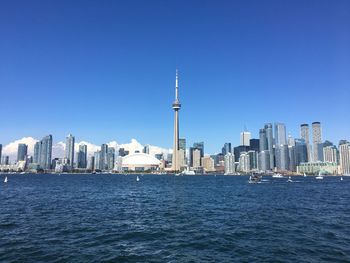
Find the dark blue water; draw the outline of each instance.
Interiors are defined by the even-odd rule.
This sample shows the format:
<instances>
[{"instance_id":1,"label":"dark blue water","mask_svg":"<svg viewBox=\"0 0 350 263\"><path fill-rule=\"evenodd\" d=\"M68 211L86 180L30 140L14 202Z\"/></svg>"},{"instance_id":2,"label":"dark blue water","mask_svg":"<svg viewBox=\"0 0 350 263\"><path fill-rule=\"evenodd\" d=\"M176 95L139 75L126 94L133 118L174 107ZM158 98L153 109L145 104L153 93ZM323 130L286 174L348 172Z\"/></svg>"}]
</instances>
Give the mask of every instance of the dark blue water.
<instances>
[{"instance_id":1,"label":"dark blue water","mask_svg":"<svg viewBox=\"0 0 350 263\"><path fill-rule=\"evenodd\" d=\"M5 185L1 174L0 191L0 262L188 262L350 262L350 177L341 182L339 178L326 178L322 181L300 177L298 183L286 183L286 179L275 179L259 184L247 184L247 177L209 176L189 176L181 177L148 175L140 176L140 182L136 182L135 175L18 175L8 176L9 182Z\"/></svg>"}]
</instances>

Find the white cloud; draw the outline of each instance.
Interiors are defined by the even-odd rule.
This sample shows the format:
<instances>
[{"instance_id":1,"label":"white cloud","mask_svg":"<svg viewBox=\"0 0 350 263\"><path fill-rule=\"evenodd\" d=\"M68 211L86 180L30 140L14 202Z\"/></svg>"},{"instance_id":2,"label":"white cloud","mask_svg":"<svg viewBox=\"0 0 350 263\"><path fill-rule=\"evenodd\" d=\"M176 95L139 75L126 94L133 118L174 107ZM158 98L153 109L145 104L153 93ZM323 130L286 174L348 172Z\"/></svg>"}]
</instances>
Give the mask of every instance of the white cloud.
<instances>
[{"instance_id":1,"label":"white cloud","mask_svg":"<svg viewBox=\"0 0 350 263\"><path fill-rule=\"evenodd\" d=\"M16 160L17 156L18 146L18 144L23 143L27 145L28 145L28 154L31 155L32 155L34 151L34 147L35 143L39 140L37 140L32 137L23 137L23 138L10 143L4 146L3 149L2 155L4 156L6 155L10 157L10 160Z\"/></svg>"}]
</instances>

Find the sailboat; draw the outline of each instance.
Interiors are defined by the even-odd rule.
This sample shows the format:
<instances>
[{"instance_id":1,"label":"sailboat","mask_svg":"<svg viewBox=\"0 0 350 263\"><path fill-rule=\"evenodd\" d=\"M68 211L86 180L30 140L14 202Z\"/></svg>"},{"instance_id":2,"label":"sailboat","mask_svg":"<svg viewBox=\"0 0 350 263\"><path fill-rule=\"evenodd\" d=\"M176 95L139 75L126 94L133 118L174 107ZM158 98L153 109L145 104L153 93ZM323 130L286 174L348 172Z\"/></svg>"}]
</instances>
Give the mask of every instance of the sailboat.
<instances>
[{"instance_id":1,"label":"sailboat","mask_svg":"<svg viewBox=\"0 0 350 263\"><path fill-rule=\"evenodd\" d=\"M4 180L4 183L7 183L8 181L7 175Z\"/></svg>"},{"instance_id":2,"label":"sailboat","mask_svg":"<svg viewBox=\"0 0 350 263\"><path fill-rule=\"evenodd\" d=\"M318 176L314 177L318 180L323 180L323 175L322 177L321 172L320 170Z\"/></svg>"},{"instance_id":3,"label":"sailboat","mask_svg":"<svg viewBox=\"0 0 350 263\"><path fill-rule=\"evenodd\" d=\"M139 177L137 175L136 180L137 182L140 181Z\"/></svg>"},{"instance_id":4,"label":"sailboat","mask_svg":"<svg viewBox=\"0 0 350 263\"><path fill-rule=\"evenodd\" d=\"M304 173L303 176L306 177L307 177L306 173Z\"/></svg>"},{"instance_id":5,"label":"sailboat","mask_svg":"<svg viewBox=\"0 0 350 263\"><path fill-rule=\"evenodd\" d=\"M288 182L293 182L291 178L291 177L290 175L287 181Z\"/></svg>"},{"instance_id":6,"label":"sailboat","mask_svg":"<svg viewBox=\"0 0 350 263\"><path fill-rule=\"evenodd\" d=\"M341 177L340 180L343 181L343 177Z\"/></svg>"}]
</instances>

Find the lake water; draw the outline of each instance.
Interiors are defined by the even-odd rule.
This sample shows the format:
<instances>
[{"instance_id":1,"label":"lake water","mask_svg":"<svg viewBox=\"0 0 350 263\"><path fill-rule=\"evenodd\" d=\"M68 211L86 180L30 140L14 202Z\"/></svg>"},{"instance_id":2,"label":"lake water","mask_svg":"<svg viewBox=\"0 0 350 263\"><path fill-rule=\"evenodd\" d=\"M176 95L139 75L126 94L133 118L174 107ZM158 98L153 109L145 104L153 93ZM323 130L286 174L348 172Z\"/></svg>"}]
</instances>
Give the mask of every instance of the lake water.
<instances>
[{"instance_id":1,"label":"lake water","mask_svg":"<svg viewBox=\"0 0 350 263\"><path fill-rule=\"evenodd\" d=\"M138 183L134 175L9 175L7 184L3 183L4 175L0 175L0 262L7 262L269 262L350 262L350 178L328 177L321 181L311 177L293 177L294 183L287 183L285 179L266 177L262 184L247 184L247 177L239 176L188 176L178 177L166 175L141 175Z\"/></svg>"}]
</instances>

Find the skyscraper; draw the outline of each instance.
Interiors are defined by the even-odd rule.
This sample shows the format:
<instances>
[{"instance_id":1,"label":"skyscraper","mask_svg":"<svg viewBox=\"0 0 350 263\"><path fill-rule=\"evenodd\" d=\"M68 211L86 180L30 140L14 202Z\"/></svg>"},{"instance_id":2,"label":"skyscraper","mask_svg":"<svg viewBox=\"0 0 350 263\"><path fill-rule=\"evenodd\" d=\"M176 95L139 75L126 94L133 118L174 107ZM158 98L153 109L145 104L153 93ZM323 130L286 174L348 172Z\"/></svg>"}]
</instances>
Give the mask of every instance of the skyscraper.
<instances>
[{"instance_id":1,"label":"skyscraper","mask_svg":"<svg viewBox=\"0 0 350 263\"><path fill-rule=\"evenodd\" d=\"M334 163L338 164L338 152L336 146L332 145L330 145L323 148L323 152L324 162Z\"/></svg>"},{"instance_id":2,"label":"skyscraper","mask_svg":"<svg viewBox=\"0 0 350 263\"><path fill-rule=\"evenodd\" d=\"M343 141L339 146L339 152L340 166L340 170L342 174L350 175L350 144L349 142L345 142Z\"/></svg>"},{"instance_id":3,"label":"skyscraper","mask_svg":"<svg viewBox=\"0 0 350 263\"><path fill-rule=\"evenodd\" d=\"M33 162L37 164L41 163L40 162L40 141L38 142L36 142L34 146L34 151Z\"/></svg>"},{"instance_id":4,"label":"skyscraper","mask_svg":"<svg viewBox=\"0 0 350 263\"><path fill-rule=\"evenodd\" d=\"M307 124L301 124L300 127L300 135L302 139L304 139L306 144L309 144L309 125Z\"/></svg>"},{"instance_id":5,"label":"skyscraper","mask_svg":"<svg viewBox=\"0 0 350 263\"><path fill-rule=\"evenodd\" d=\"M178 86L178 72L176 69L176 73L175 92L175 100L173 104L172 103L172 107L174 111L174 142L173 146L172 165L172 170L175 171L179 171L180 169L179 159L178 155L179 145L179 111L181 107L181 104L179 100L178 91L179 87Z\"/></svg>"},{"instance_id":6,"label":"skyscraper","mask_svg":"<svg viewBox=\"0 0 350 263\"><path fill-rule=\"evenodd\" d=\"M231 174L235 173L235 158L233 154L231 153L227 153L224 158L225 172L225 174Z\"/></svg>"},{"instance_id":7,"label":"skyscraper","mask_svg":"<svg viewBox=\"0 0 350 263\"><path fill-rule=\"evenodd\" d=\"M107 157L108 151L108 146L107 144L103 144L102 143L101 148L99 159L99 169L102 170L108 170L108 161ZM95 159L96 161L96 156ZM98 167L97 165L96 167Z\"/></svg>"},{"instance_id":8,"label":"skyscraper","mask_svg":"<svg viewBox=\"0 0 350 263\"><path fill-rule=\"evenodd\" d=\"M19 144L18 143L17 159L17 161L22 161L26 159L28 147L26 144L21 144L23 143Z\"/></svg>"},{"instance_id":9,"label":"skyscraper","mask_svg":"<svg viewBox=\"0 0 350 263\"><path fill-rule=\"evenodd\" d=\"M240 145L243 146L250 146L251 133L245 129L242 133L241 131L240 138Z\"/></svg>"},{"instance_id":10,"label":"skyscraper","mask_svg":"<svg viewBox=\"0 0 350 263\"><path fill-rule=\"evenodd\" d=\"M266 134L266 130L264 129L260 129L259 132L259 151L263 151L268 150L268 144Z\"/></svg>"},{"instance_id":11,"label":"skyscraper","mask_svg":"<svg viewBox=\"0 0 350 263\"><path fill-rule=\"evenodd\" d=\"M307 145L305 141L305 139L295 139L295 165L298 166L302 163L304 163L308 161L308 158Z\"/></svg>"},{"instance_id":12,"label":"skyscraper","mask_svg":"<svg viewBox=\"0 0 350 263\"><path fill-rule=\"evenodd\" d=\"M290 169L289 168L289 155L287 142L286 133L286 128L285 124L281 123L275 123L275 147L276 165L277 169L282 171Z\"/></svg>"},{"instance_id":13,"label":"skyscraper","mask_svg":"<svg viewBox=\"0 0 350 263\"><path fill-rule=\"evenodd\" d=\"M273 148L274 143L273 138L273 131L272 124L270 123L266 123L264 127L265 131L266 131L267 147L268 153L264 153L267 154L269 154L270 168L271 169L275 168L274 167L275 160L274 155L275 157L274 150L274 146Z\"/></svg>"},{"instance_id":14,"label":"skyscraper","mask_svg":"<svg viewBox=\"0 0 350 263\"><path fill-rule=\"evenodd\" d=\"M195 148L192 153L192 166L193 168L197 168L201 167L201 154L200 150Z\"/></svg>"},{"instance_id":15,"label":"skyscraper","mask_svg":"<svg viewBox=\"0 0 350 263\"><path fill-rule=\"evenodd\" d=\"M264 151L261 151L258 156L258 167L260 171L264 171L265 172L270 170L270 155L268 150Z\"/></svg>"},{"instance_id":16,"label":"skyscraper","mask_svg":"<svg viewBox=\"0 0 350 263\"><path fill-rule=\"evenodd\" d=\"M51 168L52 152L52 135L49 135L45 137L40 141L39 150L39 164L42 169L47 170Z\"/></svg>"},{"instance_id":17,"label":"skyscraper","mask_svg":"<svg viewBox=\"0 0 350 263\"><path fill-rule=\"evenodd\" d=\"M101 152L99 149L98 151L94 153L94 166L95 170L102 170L103 168L101 162Z\"/></svg>"},{"instance_id":18,"label":"skyscraper","mask_svg":"<svg viewBox=\"0 0 350 263\"><path fill-rule=\"evenodd\" d=\"M193 144L193 148L200 150L200 154L201 158L204 157L204 142L196 142Z\"/></svg>"},{"instance_id":19,"label":"skyscraper","mask_svg":"<svg viewBox=\"0 0 350 263\"><path fill-rule=\"evenodd\" d=\"M2 155L2 144L0 144L0 163L1 165Z\"/></svg>"},{"instance_id":20,"label":"skyscraper","mask_svg":"<svg viewBox=\"0 0 350 263\"><path fill-rule=\"evenodd\" d=\"M69 164L71 168L73 168L74 162L74 153L75 137L70 134L66 137L66 142L65 157L68 161Z\"/></svg>"},{"instance_id":21,"label":"skyscraper","mask_svg":"<svg viewBox=\"0 0 350 263\"><path fill-rule=\"evenodd\" d=\"M186 139L184 138L180 138L179 141L179 149L181 152L182 153L181 156L179 156L180 161L179 166L182 167L180 166L185 166L186 164Z\"/></svg>"},{"instance_id":22,"label":"skyscraper","mask_svg":"<svg viewBox=\"0 0 350 263\"><path fill-rule=\"evenodd\" d=\"M319 122L314 122L312 123L313 147L313 160L314 162L319 161L321 161L321 159L319 155L319 147L323 147L322 146L318 145L322 143L322 138L321 123Z\"/></svg>"},{"instance_id":23,"label":"skyscraper","mask_svg":"<svg viewBox=\"0 0 350 263\"><path fill-rule=\"evenodd\" d=\"M280 146L276 148L276 166L278 170L283 171L289 170L289 152L288 145L286 144L282 145L280 145Z\"/></svg>"},{"instance_id":24,"label":"skyscraper","mask_svg":"<svg viewBox=\"0 0 350 263\"><path fill-rule=\"evenodd\" d=\"M77 162L77 167L79 168L86 169L87 167L87 145L83 144L79 145L79 148Z\"/></svg>"},{"instance_id":25,"label":"skyscraper","mask_svg":"<svg viewBox=\"0 0 350 263\"><path fill-rule=\"evenodd\" d=\"M107 162L108 170L113 170L115 162L115 148L113 147L109 147L108 150L107 158ZM148 153L149 155L149 150Z\"/></svg>"},{"instance_id":26,"label":"skyscraper","mask_svg":"<svg viewBox=\"0 0 350 263\"><path fill-rule=\"evenodd\" d=\"M231 143L225 143L223 147L222 148L222 154L225 155L232 152L232 150Z\"/></svg>"},{"instance_id":27,"label":"skyscraper","mask_svg":"<svg viewBox=\"0 0 350 263\"><path fill-rule=\"evenodd\" d=\"M275 123L275 142L276 148L282 145L287 145L286 132L286 128L285 124L281 123Z\"/></svg>"},{"instance_id":28,"label":"skyscraper","mask_svg":"<svg viewBox=\"0 0 350 263\"><path fill-rule=\"evenodd\" d=\"M307 158L309 162L311 162L313 158L312 153L312 151L309 138L309 125L307 124L301 124L300 127L300 133L301 139L304 139L307 149Z\"/></svg>"}]
</instances>

